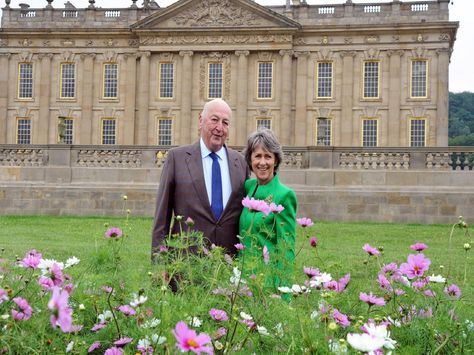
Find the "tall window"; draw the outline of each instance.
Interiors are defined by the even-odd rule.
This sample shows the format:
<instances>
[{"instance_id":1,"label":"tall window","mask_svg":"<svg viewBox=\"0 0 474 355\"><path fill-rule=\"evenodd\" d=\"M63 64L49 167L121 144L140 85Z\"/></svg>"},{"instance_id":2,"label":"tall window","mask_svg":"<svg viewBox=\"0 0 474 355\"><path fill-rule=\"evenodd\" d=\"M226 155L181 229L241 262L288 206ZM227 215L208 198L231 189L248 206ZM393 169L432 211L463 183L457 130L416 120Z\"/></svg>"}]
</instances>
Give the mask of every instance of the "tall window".
<instances>
[{"instance_id":1,"label":"tall window","mask_svg":"<svg viewBox=\"0 0 474 355\"><path fill-rule=\"evenodd\" d=\"M364 61L364 77L363 98L379 98L379 61Z\"/></svg>"},{"instance_id":2,"label":"tall window","mask_svg":"<svg viewBox=\"0 0 474 355\"><path fill-rule=\"evenodd\" d=\"M74 123L73 119L69 118L65 118L64 121L65 126L65 130L64 143L67 144L73 144L73 135Z\"/></svg>"},{"instance_id":3,"label":"tall window","mask_svg":"<svg viewBox=\"0 0 474 355\"><path fill-rule=\"evenodd\" d=\"M17 120L16 141L17 144L30 144L31 142L31 119L27 118L18 118Z\"/></svg>"},{"instance_id":4,"label":"tall window","mask_svg":"<svg viewBox=\"0 0 474 355\"><path fill-rule=\"evenodd\" d=\"M158 140L158 145L171 145L172 143L172 119L166 118L162 118L158 119L158 130L157 134Z\"/></svg>"},{"instance_id":5,"label":"tall window","mask_svg":"<svg viewBox=\"0 0 474 355\"><path fill-rule=\"evenodd\" d=\"M257 129L264 128L271 129L272 127L272 119L270 118L257 118L256 121L256 127Z\"/></svg>"},{"instance_id":6,"label":"tall window","mask_svg":"<svg viewBox=\"0 0 474 355\"><path fill-rule=\"evenodd\" d=\"M214 62L209 64L208 85L208 98L222 98L222 94L223 72L223 63Z\"/></svg>"},{"instance_id":7,"label":"tall window","mask_svg":"<svg viewBox=\"0 0 474 355\"><path fill-rule=\"evenodd\" d=\"M333 62L317 62L317 98L332 98L332 88L333 66Z\"/></svg>"},{"instance_id":8,"label":"tall window","mask_svg":"<svg viewBox=\"0 0 474 355\"><path fill-rule=\"evenodd\" d=\"M418 98L427 98L427 93L427 61L425 60L413 60L411 63L411 97Z\"/></svg>"},{"instance_id":9,"label":"tall window","mask_svg":"<svg viewBox=\"0 0 474 355\"><path fill-rule=\"evenodd\" d=\"M110 99L116 99L118 96L118 65L115 63L105 63L103 69L103 98Z\"/></svg>"},{"instance_id":10,"label":"tall window","mask_svg":"<svg viewBox=\"0 0 474 355\"><path fill-rule=\"evenodd\" d=\"M377 145L377 140L378 126L377 128L378 121L375 119L365 119L363 120L362 131L362 146L365 147L376 147Z\"/></svg>"},{"instance_id":11,"label":"tall window","mask_svg":"<svg viewBox=\"0 0 474 355\"><path fill-rule=\"evenodd\" d=\"M332 129L332 121L331 119L323 118L318 118L317 121L317 128L316 137L317 137L316 141L318 146L330 146L332 141L332 135L331 137Z\"/></svg>"},{"instance_id":12,"label":"tall window","mask_svg":"<svg viewBox=\"0 0 474 355\"><path fill-rule=\"evenodd\" d=\"M102 119L102 144L116 144L116 121L115 119L105 118L107 119Z\"/></svg>"},{"instance_id":13,"label":"tall window","mask_svg":"<svg viewBox=\"0 0 474 355\"><path fill-rule=\"evenodd\" d=\"M160 69L159 70L159 84L160 88L159 97L162 98L173 98L174 80L174 63L170 62L163 62L159 64Z\"/></svg>"},{"instance_id":14,"label":"tall window","mask_svg":"<svg viewBox=\"0 0 474 355\"><path fill-rule=\"evenodd\" d=\"M29 99L33 97L33 63L20 63L19 66L18 92L18 98L23 99Z\"/></svg>"},{"instance_id":15,"label":"tall window","mask_svg":"<svg viewBox=\"0 0 474 355\"><path fill-rule=\"evenodd\" d=\"M424 119L411 119L410 122L410 146L413 147L423 147L427 144L425 144L426 140L426 120Z\"/></svg>"},{"instance_id":16,"label":"tall window","mask_svg":"<svg viewBox=\"0 0 474 355\"><path fill-rule=\"evenodd\" d=\"M265 99L272 98L273 73L273 62L258 62L258 73L257 94L258 99Z\"/></svg>"},{"instance_id":17,"label":"tall window","mask_svg":"<svg viewBox=\"0 0 474 355\"><path fill-rule=\"evenodd\" d=\"M61 69L60 98L65 98L67 99L75 97L75 63L61 63Z\"/></svg>"}]
</instances>

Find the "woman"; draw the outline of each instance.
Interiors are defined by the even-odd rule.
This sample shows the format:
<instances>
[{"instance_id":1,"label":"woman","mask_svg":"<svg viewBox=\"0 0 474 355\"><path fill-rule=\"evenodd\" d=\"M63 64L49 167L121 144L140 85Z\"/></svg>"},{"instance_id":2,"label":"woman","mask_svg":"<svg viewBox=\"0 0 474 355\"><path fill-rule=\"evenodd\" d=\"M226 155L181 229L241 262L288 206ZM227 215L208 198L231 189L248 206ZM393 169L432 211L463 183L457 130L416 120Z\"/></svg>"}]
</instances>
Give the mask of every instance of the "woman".
<instances>
[{"instance_id":1,"label":"woman","mask_svg":"<svg viewBox=\"0 0 474 355\"><path fill-rule=\"evenodd\" d=\"M277 174L278 169L283 159L283 152L280 144L271 130L267 129L261 129L249 136L246 149L244 153L246 161L256 178L250 179L245 182L245 192L247 199L263 200L274 211L265 215L269 211L259 212L245 204L241 215L239 228L244 248L239 255L243 258L244 269L255 271L257 265L266 268L270 266L271 271L265 279L265 287L276 288L283 285L288 286L286 280L290 278L295 256L296 218L297 201L295 192L281 183Z\"/></svg>"}]
</instances>

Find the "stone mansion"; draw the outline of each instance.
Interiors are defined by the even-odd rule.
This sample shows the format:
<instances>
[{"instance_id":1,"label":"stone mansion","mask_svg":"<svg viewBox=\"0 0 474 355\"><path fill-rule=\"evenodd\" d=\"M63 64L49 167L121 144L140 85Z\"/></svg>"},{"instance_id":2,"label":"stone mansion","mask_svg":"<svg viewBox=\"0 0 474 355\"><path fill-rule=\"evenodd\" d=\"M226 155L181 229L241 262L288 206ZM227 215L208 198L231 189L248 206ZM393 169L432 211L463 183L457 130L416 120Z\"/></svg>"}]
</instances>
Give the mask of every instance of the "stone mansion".
<instances>
[{"instance_id":1,"label":"stone mansion","mask_svg":"<svg viewBox=\"0 0 474 355\"><path fill-rule=\"evenodd\" d=\"M303 0L282 1L281 5L263 6L251 0L180 0L163 9L155 1L145 0L140 7L132 0L127 8L101 8L98 0L90 0L88 8L78 9L69 0L63 8L55 8L52 0L45 0L45 8L32 8L26 3L12 9L9 0L5 0L0 29L0 144L39 144L172 146L190 143L198 138L198 115L204 103L213 98L223 98L230 104L234 115L228 144L236 146L244 145L248 134L260 126L272 128L284 146L387 147L442 147L448 144L448 66L459 23L449 21L448 0L408 2L400 1L367 4L349 0L342 4L328 5L309 5Z\"/></svg>"}]
</instances>

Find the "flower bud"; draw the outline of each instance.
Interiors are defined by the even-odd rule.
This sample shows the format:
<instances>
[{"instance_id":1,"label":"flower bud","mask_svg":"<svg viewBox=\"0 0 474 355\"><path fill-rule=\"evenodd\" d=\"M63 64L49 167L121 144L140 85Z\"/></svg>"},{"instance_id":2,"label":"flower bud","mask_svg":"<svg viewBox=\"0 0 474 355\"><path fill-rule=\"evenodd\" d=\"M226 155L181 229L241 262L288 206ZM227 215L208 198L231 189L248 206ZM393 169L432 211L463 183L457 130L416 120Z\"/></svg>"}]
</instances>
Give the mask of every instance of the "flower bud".
<instances>
[{"instance_id":1,"label":"flower bud","mask_svg":"<svg viewBox=\"0 0 474 355\"><path fill-rule=\"evenodd\" d=\"M123 199L125 202L128 198L127 195L123 195Z\"/></svg>"},{"instance_id":2,"label":"flower bud","mask_svg":"<svg viewBox=\"0 0 474 355\"><path fill-rule=\"evenodd\" d=\"M328 325L328 329L332 331L335 331L338 327L336 323L334 322L330 322Z\"/></svg>"},{"instance_id":3,"label":"flower bud","mask_svg":"<svg viewBox=\"0 0 474 355\"><path fill-rule=\"evenodd\" d=\"M471 245L469 243L465 243L464 245L464 249L467 251L471 249Z\"/></svg>"}]
</instances>

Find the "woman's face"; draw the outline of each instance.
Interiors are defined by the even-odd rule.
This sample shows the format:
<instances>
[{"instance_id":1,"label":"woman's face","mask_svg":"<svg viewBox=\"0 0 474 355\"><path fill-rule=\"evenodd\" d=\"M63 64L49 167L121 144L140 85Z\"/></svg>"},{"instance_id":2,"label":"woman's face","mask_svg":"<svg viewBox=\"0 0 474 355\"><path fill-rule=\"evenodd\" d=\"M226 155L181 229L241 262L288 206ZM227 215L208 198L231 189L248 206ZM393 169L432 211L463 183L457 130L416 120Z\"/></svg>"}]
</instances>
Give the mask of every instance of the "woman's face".
<instances>
[{"instance_id":1,"label":"woman's face","mask_svg":"<svg viewBox=\"0 0 474 355\"><path fill-rule=\"evenodd\" d=\"M264 149L260 146L257 146L251 155L251 165L253 173L255 174L259 184L263 185L269 182L273 178L274 174L275 164L276 160L274 154Z\"/></svg>"}]
</instances>

